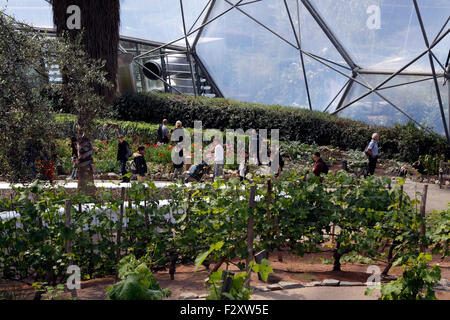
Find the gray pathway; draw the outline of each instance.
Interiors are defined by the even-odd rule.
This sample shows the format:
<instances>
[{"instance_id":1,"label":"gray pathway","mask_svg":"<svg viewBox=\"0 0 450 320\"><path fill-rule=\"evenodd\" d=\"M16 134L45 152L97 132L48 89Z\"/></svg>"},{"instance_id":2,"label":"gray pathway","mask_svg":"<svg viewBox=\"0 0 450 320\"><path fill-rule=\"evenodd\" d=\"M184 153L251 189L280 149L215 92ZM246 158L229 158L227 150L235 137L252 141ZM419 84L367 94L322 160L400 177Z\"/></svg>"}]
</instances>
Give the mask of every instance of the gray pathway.
<instances>
[{"instance_id":1,"label":"gray pathway","mask_svg":"<svg viewBox=\"0 0 450 320\"><path fill-rule=\"evenodd\" d=\"M279 291L263 292L256 292L252 294L251 300L377 300L380 296L379 290L374 291L371 296L366 296L364 293L367 287L363 286L358 287L309 287Z\"/></svg>"},{"instance_id":2,"label":"gray pathway","mask_svg":"<svg viewBox=\"0 0 450 320\"><path fill-rule=\"evenodd\" d=\"M450 202L450 188L447 187L439 188L439 185L433 184L428 184L428 188L426 206L426 212L429 213L433 212L435 210L441 211L447 209ZM424 185L426 185L422 183L418 183L407 180L404 185L404 189L411 198L415 198L417 197L420 201ZM420 192L420 195L416 196L416 192Z\"/></svg>"}]
</instances>

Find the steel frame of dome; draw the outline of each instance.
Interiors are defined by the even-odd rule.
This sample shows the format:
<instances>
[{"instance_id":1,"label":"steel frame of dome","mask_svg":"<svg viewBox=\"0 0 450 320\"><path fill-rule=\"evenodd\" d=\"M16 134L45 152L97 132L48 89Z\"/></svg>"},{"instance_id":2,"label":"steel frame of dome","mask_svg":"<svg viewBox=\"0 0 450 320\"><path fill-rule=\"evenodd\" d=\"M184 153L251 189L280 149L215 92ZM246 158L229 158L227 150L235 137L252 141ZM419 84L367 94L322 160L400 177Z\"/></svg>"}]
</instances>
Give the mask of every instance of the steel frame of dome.
<instances>
[{"instance_id":1,"label":"steel frame of dome","mask_svg":"<svg viewBox=\"0 0 450 320\"><path fill-rule=\"evenodd\" d=\"M133 58L142 58L156 51L171 45L181 40L185 41L191 71L194 94L197 94L191 58L195 60L208 73L201 60L196 53L196 46L202 34L204 27L208 25L232 10L237 10L276 36L281 40L298 50L302 66L309 107L312 111L310 92L304 65L304 57L306 56L314 60L349 79L323 111L326 112L343 91L341 98L332 114L337 114L373 93L402 114L421 128L436 136L435 132L423 126L416 119L386 97L380 92L382 87L398 75L428 76L429 78L417 80L391 86L391 87L406 86L411 84L433 79L444 130L448 143L450 143L450 82L446 82L450 79L450 50L445 66L440 62L432 50L436 45L449 35L450 28L446 28L450 20L449 16L434 40L430 44L423 21L420 8L416 0L412 0L422 33L426 49L402 67L394 72L390 71L364 69L357 65L348 52L333 32L319 12L309 0L296 0L298 9L300 1L308 11L345 61L348 66L335 62L302 49L301 40L296 31L287 0L283 0L286 10L296 42L295 45L260 21L259 21L240 8L263 0L239 0L235 3L228 0L222 0L231 5L228 9L211 19L211 13L218 0L209 0L189 30L186 30L185 15L183 5L183 0L179 0L183 25L184 36L139 55ZM406 69L427 54L432 73L422 72L405 72ZM447 84L449 100L448 110L449 118L448 121L445 116L443 101L437 78L443 78ZM387 75L386 79L374 87L365 81L360 81L358 76L364 74ZM369 90L365 93L345 104L346 99L355 83ZM200 27L193 29L202 15L207 10L206 15ZM198 32L192 45L189 44L188 37ZM336 67L344 68L352 72L352 76L347 75ZM440 73L436 72L435 61L444 71ZM159 77L168 86L172 86ZM215 83L216 89L220 92Z\"/></svg>"},{"instance_id":2,"label":"steel frame of dome","mask_svg":"<svg viewBox=\"0 0 450 320\"><path fill-rule=\"evenodd\" d=\"M408 82L391 86L393 87L402 86L433 79L438 101L440 112L447 141L450 143L450 133L449 129L450 119L450 101L448 106L449 114L449 120L445 117L443 101L437 78L444 77L446 82L450 77L450 65L448 60L445 66L438 60L432 50L436 45L449 35L450 28L445 29L449 24L449 17L434 40L430 42L427 36L417 0L412 0L421 29L426 49L402 67L395 71L387 70L363 69L357 64L336 36L310 0L297 0L297 6L301 2L348 65L335 62L302 49L301 40L297 33L289 6L285 0L279 0L284 2L285 7L296 43L292 43L263 23L240 8L263 0L239 0L234 3L228 0L223 0L231 6L216 16L211 18L212 11L218 0L209 0L191 27L187 30L183 5L183 0L179 0L183 25L184 36L134 57L141 58L184 39L188 55L193 59L201 63L201 59L196 53L196 47L204 28L232 10L237 10L274 35L282 41L298 50L303 69L303 74L308 100L309 107L312 111L308 80L305 73L304 58L306 56L314 60L347 78L348 80L338 93L328 105L324 112L328 111L333 102L343 93L338 104L332 114L337 114L364 98L373 93L402 114L421 128L436 136L436 133L425 127L405 111L382 94L380 89L398 75L427 76L428 78ZM414 63L428 54L431 72L410 72L405 70ZM387 78L376 86L372 86L358 76L363 74L387 75ZM345 101L351 89L356 83L369 91L347 103ZM194 27L206 10L206 14L201 25L194 29ZM198 32L191 46L187 37L194 34ZM435 62L445 71L441 73L436 71ZM341 71L338 67L351 71L352 75L350 76ZM195 89L195 77L192 75L192 81ZM447 85L449 92L450 97L450 85ZM191 69L192 71L192 63L189 59Z\"/></svg>"}]
</instances>

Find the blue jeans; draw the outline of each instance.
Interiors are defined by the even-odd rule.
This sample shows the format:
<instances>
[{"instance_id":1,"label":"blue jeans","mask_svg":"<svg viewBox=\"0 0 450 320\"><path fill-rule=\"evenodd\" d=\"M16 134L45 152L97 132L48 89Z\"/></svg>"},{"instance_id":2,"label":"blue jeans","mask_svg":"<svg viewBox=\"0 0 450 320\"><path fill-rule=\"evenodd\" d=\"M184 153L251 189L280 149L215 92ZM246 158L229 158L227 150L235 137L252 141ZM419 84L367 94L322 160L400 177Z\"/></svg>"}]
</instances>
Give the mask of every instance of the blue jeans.
<instances>
[{"instance_id":1,"label":"blue jeans","mask_svg":"<svg viewBox=\"0 0 450 320\"><path fill-rule=\"evenodd\" d=\"M126 165L127 161L123 160L120 160L120 166L121 174L123 177L126 173L127 175ZM127 180L127 178L123 178L123 180Z\"/></svg>"},{"instance_id":2,"label":"blue jeans","mask_svg":"<svg viewBox=\"0 0 450 320\"><path fill-rule=\"evenodd\" d=\"M223 174L224 164L220 164L216 163L214 167L214 178L223 176Z\"/></svg>"}]
</instances>

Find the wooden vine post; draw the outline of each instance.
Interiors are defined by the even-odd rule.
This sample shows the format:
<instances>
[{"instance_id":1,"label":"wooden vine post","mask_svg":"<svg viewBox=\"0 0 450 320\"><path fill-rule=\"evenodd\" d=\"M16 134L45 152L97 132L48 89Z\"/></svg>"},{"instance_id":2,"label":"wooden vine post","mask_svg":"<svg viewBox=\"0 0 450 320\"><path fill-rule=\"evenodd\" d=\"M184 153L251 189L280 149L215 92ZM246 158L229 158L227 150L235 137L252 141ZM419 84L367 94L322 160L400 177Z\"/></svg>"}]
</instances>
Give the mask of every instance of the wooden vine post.
<instances>
[{"instance_id":1,"label":"wooden vine post","mask_svg":"<svg viewBox=\"0 0 450 320\"><path fill-rule=\"evenodd\" d=\"M420 233L422 237L425 237L426 229L425 221L426 213L425 214L426 206L426 200L427 198L428 184L424 185L423 191L420 208L420 212L422 219L421 224L421 228ZM425 244L422 240L421 247L421 252L425 252Z\"/></svg>"},{"instance_id":2,"label":"wooden vine post","mask_svg":"<svg viewBox=\"0 0 450 320\"><path fill-rule=\"evenodd\" d=\"M122 225L125 208L125 187L121 187L121 197L122 203L120 207L119 226L117 233L117 237L116 241L117 245L116 254L116 264L118 264L119 263L121 251L120 250L121 241ZM118 278L118 274L116 271L116 281Z\"/></svg>"},{"instance_id":3,"label":"wooden vine post","mask_svg":"<svg viewBox=\"0 0 450 320\"><path fill-rule=\"evenodd\" d=\"M69 231L71 227L71 201L67 199L65 201L65 211L64 209L65 215L65 226ZM71 241L70 239L66 239L65 246L65 250L68 255L71 255L72 251L72 246ZM72 298L77 298L77 291L78 290L75 289L71 290L71 294ZM73 264L73 260L70 256L68 264L71 265Z\"/></svg>"},{"instance_id":4,"label":"wooden vine post","mask_svg":"<svg viewBox=\"0 0 450 320\"><path fill-rule=\"evenodd\" d=\"M272 183L270 179L269 179L267 184L267 188L266 215L267 231L266 236L267 240L269 240L271 236L271 226L270 228L271 222L271 216L270 207L272 200ZM269 252L267 252L267 256L269 256Z\"/></svg>"},{"instance_id":5,"label":"wooden vine post","mask_svg":"<svg viewBox=\"0 0 450 320\"><path fill-rule=\"evenodd\" d=\"M145 222L146 230L149 231L149 224L150 224L148 212L148 204L149 194L147 186L145 189L145 193L144 208L145 208L144 213Z\"/></svg>"},{"instance_id":6,"label":"wooden vine post","mask_svg":"<svg viewBox=\"0 0 450 320\"><path fill-rule=\"evenodd\" d=\"M256 186L250 186L249 204L250 208L250 217L248 218L247 237L247 249L248 255L246 261L246 267L247 274L250 275L251 269L249 264L253 261L254 251L253 253L254 235L254 218L255 200ZM245 285L248 289L250 286L250 277L248 276L247 277Z\"/></svg>"}]
</instances>

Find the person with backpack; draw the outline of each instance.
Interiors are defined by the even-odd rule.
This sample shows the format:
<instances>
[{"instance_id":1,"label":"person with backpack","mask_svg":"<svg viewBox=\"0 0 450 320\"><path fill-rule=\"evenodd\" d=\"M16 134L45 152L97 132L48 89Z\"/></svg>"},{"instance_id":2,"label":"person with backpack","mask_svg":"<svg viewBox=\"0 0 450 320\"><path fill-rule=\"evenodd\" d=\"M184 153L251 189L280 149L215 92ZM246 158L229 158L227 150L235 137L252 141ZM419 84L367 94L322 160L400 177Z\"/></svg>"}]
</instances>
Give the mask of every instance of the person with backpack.
<instances>
[{"instance_id":1,"label":"person with backpack","mask_svg":"<svg viewBox=\"0 0 450 320\"><path fill-rule=\"evenodd\" d=\"M120 166L121 174L123 178L122 182L129 182L129 178L123 177L127 174L126 165L126 164L128 160L131 155L131 151L128 142L124 140L124 136L119 134L118 138L119 142L118 144L117 161L121 162L120 163Z\"/></svg>"},{"instance_id":2,"label":"person with backpack","mask_svg":"<svg viewBox=\"0 0 450 320\"><path fill-rule=\"evenodd\" d=\"M146 151L144 146L140 146L137 152L133 154L132 173L136 174L139 182L143 182L145 181L145 177L147 173L147 166L145 158L145 155Z\"/></svg>"},{"instance_id":3,"label":"person with backpack","mask_svg":"<svg viewBox=\"0 0 450 320\"><path fill-rule=\"evenodd\" d=\"M329 169L327 165L323 160L319 152L315 152L313 156L315 163L313 170L314 175L318 177L323 173L324 175L328 174Z\"/></svg>"},{"instance_id":4,"label":"person with backpack","mask_svg":"<svg viewBox=\"0 0 450 320\"><path fill-rule=\"evenodd\" d=\"M157 133L158 141L160 144L164 144L169 143L170 137L169 128L168 130L167 123L167 119L163 119L162 124L160 124Z\"/></svg>"}]
</instances>

